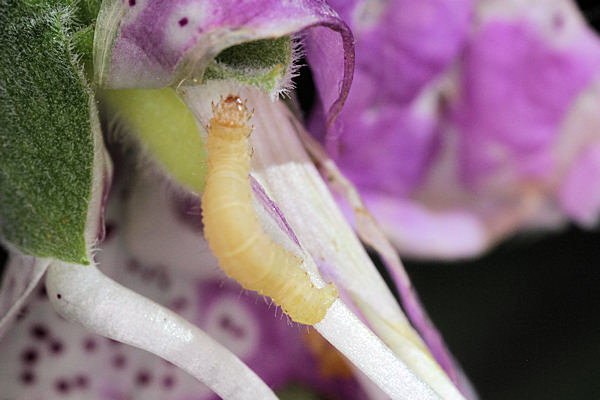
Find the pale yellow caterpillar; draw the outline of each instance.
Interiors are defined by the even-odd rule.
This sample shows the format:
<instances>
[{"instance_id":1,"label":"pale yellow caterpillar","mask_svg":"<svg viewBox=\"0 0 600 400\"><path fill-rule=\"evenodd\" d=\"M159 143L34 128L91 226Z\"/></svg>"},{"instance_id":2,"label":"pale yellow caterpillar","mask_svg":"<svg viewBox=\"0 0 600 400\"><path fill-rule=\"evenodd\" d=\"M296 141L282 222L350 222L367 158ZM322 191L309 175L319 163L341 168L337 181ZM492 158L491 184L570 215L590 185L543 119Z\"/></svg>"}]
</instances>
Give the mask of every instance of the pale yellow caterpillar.
<instances>
[{"instance_id":1,"label":"pale yellow caterpillar","mask_svg":"<svg viewBox=\"0 0 600 400\"><path fill-rule=\"evenodd\" d=\"M250 165L248 138L253 128L248 124L251 114L238 96L229 95L226 99L222 98L217 106L213 105L213 115L207 128L208 172L206 184L202 198L204 233L210 247L226 274L237 281L245 288L270 297L293 321L304 324L313 325L321 321L337 296L337 289L332 283L319 290L313 285L306 271L300 267L302 260L293 253L271 239L262 229L253 206L251 185L249 177Z\"/></svg>"}]
</instances>

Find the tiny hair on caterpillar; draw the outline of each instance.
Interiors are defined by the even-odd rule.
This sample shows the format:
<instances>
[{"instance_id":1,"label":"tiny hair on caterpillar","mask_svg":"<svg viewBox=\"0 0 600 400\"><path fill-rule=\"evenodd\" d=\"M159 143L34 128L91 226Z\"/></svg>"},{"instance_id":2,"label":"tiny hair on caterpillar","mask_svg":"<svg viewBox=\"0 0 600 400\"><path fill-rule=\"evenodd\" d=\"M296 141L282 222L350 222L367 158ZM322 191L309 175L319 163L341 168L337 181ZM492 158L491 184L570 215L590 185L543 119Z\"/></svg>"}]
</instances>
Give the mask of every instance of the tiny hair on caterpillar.
<instances>
[{"instance_id":1,"label":"tiny hair on caterpillar","mask_svg":"<svg viewBox=\"0 0 600 400\"><path fill-rule=\"evenodd\" d=\"M205 237L220 266L228 276L236 280L245 288L269 297L294 321L302 324L313 325L321 321L329 308L338 297L337 288L332 283L322 288L316 288L305 270L301 268L302 259L273 240L262 228L253 204L250 177L250 159L248 138L254 128L249 123L252 114L238 95L230 95L221 99L217 105L212 104L213 115L207 128L208 171L205 188L202 197L202 214Z\"/></svg>"}]
</instances>

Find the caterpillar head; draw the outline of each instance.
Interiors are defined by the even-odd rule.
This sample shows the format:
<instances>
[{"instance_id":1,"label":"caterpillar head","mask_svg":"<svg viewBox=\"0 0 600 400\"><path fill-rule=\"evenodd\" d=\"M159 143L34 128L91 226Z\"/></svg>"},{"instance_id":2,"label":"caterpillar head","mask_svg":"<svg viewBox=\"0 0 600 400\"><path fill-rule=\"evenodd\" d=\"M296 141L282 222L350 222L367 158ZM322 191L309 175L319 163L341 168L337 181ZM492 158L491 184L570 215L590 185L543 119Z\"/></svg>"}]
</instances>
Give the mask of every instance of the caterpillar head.
<instances>
[{"instance_id":1,"label":"caterpillar head","mask_svg":"<svg viewBox=\"0 0 600 400\"><path fill-rule=\"evenodd\" d=\"M240 97L230 94L225 98L221 97L218 104L211 103L213 116L210 120L208 129L209 135L214 135L224 139L237 140L249 136L253 128L248 123L253 114L253 111L248 111L246 104Z\"/></svg>"}]
</instances>

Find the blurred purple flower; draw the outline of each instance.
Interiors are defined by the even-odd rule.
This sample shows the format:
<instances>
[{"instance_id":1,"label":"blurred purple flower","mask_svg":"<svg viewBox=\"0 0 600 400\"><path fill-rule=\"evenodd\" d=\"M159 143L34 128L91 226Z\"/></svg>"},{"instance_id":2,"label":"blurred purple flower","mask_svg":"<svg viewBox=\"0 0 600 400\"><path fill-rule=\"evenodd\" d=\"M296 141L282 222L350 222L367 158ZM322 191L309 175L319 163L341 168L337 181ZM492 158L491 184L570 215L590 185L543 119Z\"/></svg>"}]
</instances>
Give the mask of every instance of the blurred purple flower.
<instances>
[{"instance_id":1,"label":"blurred purple flower","mask_svg":"<svg viewBox=\"0 0 600 400\"><path fill-rule=\"evenodd\" d=\"M418 257L451 259L478 255L507 236L524 229L556 227L571 219L584 226L592 226L596 221L600 204L600 191L595 183L600 169L598 151L600 119L595 111L600 103L597 77L600 72L600 39L588 28L572 1L458 1L433 0L417 3L400 1L359 1L336 5L355 33L357 69L349 98L336 124L337 135L330 135L326 142L329 152L363 195L367 205L403 254ZM325 136L315 128L315 134L321 138Z\"/></svg>"}]
</instances>

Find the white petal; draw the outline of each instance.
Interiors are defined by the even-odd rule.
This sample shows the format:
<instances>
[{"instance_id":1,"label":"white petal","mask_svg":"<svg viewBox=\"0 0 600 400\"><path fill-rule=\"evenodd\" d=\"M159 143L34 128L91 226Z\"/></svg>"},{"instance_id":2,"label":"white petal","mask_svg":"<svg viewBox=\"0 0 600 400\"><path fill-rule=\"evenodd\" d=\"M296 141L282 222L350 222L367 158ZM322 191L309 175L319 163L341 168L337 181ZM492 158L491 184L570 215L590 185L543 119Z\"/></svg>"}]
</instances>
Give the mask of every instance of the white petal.
<instances>
[{"instance_id":1,"label":"white petal","mask_svg":"<svg viewBox=\"0 0 600 400\"><path fill-rule=\"evenodd\" d=\"M271 390L237 357L198 328L167 309L109 279L93 266L88 267L63 263L54 263L49 268L46 283L49 297L54 307L64 318L82 325L92 331L115 340L141 348L156 354L180 367L204 383L224 399L247 399L251 398L277 399Z\"/></svg>"}]
</instances>

